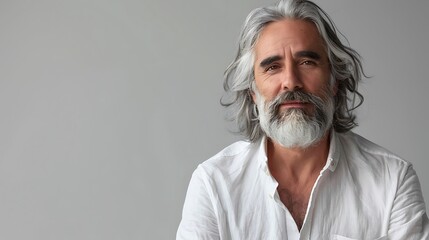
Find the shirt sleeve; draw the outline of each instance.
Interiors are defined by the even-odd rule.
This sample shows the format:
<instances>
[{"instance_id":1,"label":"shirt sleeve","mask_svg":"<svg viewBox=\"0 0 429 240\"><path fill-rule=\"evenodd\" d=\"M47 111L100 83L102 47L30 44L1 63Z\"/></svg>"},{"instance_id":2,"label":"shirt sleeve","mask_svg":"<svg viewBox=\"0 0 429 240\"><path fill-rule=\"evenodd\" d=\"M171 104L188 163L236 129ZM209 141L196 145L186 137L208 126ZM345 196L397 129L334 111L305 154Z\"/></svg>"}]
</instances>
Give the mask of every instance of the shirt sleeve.
<instances>
[{"instance_id":1,"label":"shirt sleeve","mask_svg":"<svg viewBox=\"0 0 429 240\"><path fill-rule=\"evenodd\" d=\"M419 181L415 171L410 164L405 170L405 172L398 188L392 209L388 234L389 238L393 240L400 239L409 240L413 239L420 240L424 240L429 239L429 223Z\"/></svg>"},{"instance_id":2,"label":"shirt sleeve","mask_svg":"<svg viewBox=\"0 0 429 240\"><path fill-rule=\"evenodd\" d=\"M194 239L203 240L211 240L220 239L217 221L213 203L213 198L208 190L208 178L203 168L200 165L194 172L190 181L187 192L183 209L181 221L176 236L176 240L190 240Z\"/></svg>"}]
</instances>

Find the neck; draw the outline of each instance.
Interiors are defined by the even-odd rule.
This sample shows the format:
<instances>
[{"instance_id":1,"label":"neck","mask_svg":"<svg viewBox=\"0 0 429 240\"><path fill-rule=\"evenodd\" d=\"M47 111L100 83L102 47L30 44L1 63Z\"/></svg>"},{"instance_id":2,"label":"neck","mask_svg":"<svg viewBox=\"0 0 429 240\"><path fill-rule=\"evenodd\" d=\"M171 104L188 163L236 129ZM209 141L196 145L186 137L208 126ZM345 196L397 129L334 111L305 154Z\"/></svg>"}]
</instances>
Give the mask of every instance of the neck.
<instances>
[{"instance_id":1,"label":"neck","mask_svg":"<svg viewBox=\"0 0 429 240\"><path fill-rule=\"evenodd\" d=\"M298 183L305 182L314 175L318 175L325 164L329 153L330 132L328 130L324 137L317 143L307 148L286 148L275 142L270 139L267 139L267 146L268 164L271 172L276 179L280 180L287 177L288 181L292 181Z\"/></svg>"}]
</instances>

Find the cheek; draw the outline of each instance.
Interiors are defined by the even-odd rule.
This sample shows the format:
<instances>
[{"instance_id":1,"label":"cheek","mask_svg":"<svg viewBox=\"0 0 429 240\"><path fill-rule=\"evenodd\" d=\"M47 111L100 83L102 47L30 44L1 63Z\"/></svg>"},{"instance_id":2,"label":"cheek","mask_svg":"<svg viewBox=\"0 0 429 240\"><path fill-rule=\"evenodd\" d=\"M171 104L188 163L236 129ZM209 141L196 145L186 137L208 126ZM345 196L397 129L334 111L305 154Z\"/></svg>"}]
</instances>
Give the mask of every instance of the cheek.
<instances>
[{"instance_id":1,"label":"cheek","mask_svg":"<svg viewBox=\"0 0 429 240\"><path fill-rule=\"evenodd\" d=\"M270 101L274 99L277 95L278 93L272 89L268 88L264 88L266 89L260 89L259 94L266 100Z\"/></svg>"},{"instance_id":2,"label":"cheek","mask_svg":"<svg viewBox=\"0 0 429 240\"><path fill-rule=\"evenodd\" d=\"M331 79L332 78L324 76L326 77L311 78L311 81L309 78L309 81L305 82L303 82L304 88L306 91L315 93L320 91L323 89L329 88L335 92L336 87L335 84L333 86L332 83Z\"/></svg>"},{"instance_id":3,"label":"cheek","mask_svg":"<svg viewBox=\"0 0 429 240\"><path fill-rule=\"evenodd\" d=\"M267 100L271 100L275 98L280 92L281 87L277 84L275 84L275 81L267 81L263 83L257 82L256 83L256 87L259 93L262 97ZM254 100L256 99L255 97Z\"/></svg>"}]
</instances>

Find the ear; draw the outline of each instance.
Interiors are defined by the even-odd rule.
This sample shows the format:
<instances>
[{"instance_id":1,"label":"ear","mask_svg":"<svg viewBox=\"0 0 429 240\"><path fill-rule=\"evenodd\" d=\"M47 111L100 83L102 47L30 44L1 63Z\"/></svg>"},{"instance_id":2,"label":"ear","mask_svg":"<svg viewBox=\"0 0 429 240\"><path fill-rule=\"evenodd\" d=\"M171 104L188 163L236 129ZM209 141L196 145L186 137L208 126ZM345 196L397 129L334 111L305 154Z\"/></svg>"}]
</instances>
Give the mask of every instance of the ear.
<instances>
[{"instance_id":1,"label":"ear","mask_svg":"<svg viewBox=\"0 0 429 240\"><path fill-rule=\"evenodd\" d=\"M248 90L249 97L250 95L252 99L254 104L258 103L257 102L257 97L255 92L256 88L256 82L254 78L253 80L250 84L250 86Z\"/></svg>"},{"instance_id":2,"label":"ear","mask_svg":"<svg viewBox=\"0 0 429 240\"><path fill-rule=\"evenodd\" d=\"M339 80L337 79L335 79L335 83L333 85L333 90L332 88L333 94L333 96L337 96L336 95L338 91Z\"/></svg>"},{"instance_id":3,"label":"ear","mask_svg":"<svg viewBox=\"0 0 429 240\"><path fill-rule=\"evenodd\" d=\"M253 101L253 103L257 104L256 103L256 96L255 92L250 89L249 90L249 94L251 97Z\"/></svg>"}]
</instances>

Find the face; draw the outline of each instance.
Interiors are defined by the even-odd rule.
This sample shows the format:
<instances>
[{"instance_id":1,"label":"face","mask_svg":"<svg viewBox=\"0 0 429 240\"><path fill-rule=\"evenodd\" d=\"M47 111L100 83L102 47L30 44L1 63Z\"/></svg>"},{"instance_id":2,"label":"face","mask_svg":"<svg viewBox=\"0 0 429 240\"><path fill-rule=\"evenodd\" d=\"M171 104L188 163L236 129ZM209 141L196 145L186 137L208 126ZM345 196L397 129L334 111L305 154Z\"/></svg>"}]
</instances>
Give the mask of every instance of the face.
<instances>
[{"instance_id":1,"label":"face","mask_svg":"<svg viewBox=\"0 0 429 240\"><path fill-rule=\"evenodd\" d=\"M264 28L255 46L255 56L254 71L256 88L253 94L253 99L258 107L261 127L270 138L286 147L307 147L319 141L331 126L334 108L333 99L334 94L330 82L331 77L329 62L323 41L320 37L316 27L311 23L299 20L283 20L283 21L271 23Z\"/></svg>"},{"instance_id":2,"label":"face","mask_svg":"<svg viewBox=\"0 0 429 240\"><path fill-rule=\"evenodd\" d=\"M288 19L268 24L262 31L254 48L255 57L254 68L255 83L259 92L266 100L271 101L278 95L284 92L298 90L319 95L325 86L329 85L330 75L330 68L325 46L323 40L320 36L316 27L313 23L301 20L292 20ZM282 104L281 109L296 108L301 108L310 111L312 106L296 102ZM254 95L252 100L256 100Z\"/></svg>"}]
</instances>

